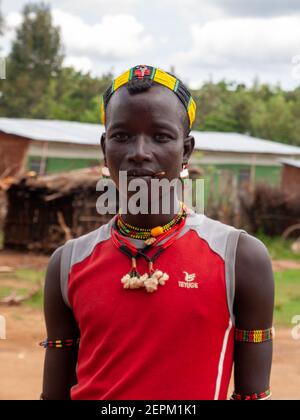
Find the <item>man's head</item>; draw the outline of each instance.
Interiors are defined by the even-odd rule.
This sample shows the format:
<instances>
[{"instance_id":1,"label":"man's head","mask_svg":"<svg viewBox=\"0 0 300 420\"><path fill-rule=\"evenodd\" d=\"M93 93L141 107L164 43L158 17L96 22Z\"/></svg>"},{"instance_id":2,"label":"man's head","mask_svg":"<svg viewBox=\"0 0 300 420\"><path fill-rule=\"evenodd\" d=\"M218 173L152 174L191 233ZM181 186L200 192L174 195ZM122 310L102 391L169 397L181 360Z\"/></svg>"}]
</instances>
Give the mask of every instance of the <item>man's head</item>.
<instances>
[{"instance_id":1,"label":"man's head","mask_svg":"<svg viewBox=\"0 0 300 420\"><path fill-rule=\"evenodd\" d=\"M102 137L102 146L106 164L110 171L111 176L114 182L119 186L119 171L135 172L139 175L154 174L161 171L165 172L165 178L170 180L178 178L183 165L187 163L194 147L194 139L190 135L190 116L182 100L170 89L148 78L135 78L120 87L110 96L105 108L105 124L106 132Z\"/></svg>"}]
</instances>

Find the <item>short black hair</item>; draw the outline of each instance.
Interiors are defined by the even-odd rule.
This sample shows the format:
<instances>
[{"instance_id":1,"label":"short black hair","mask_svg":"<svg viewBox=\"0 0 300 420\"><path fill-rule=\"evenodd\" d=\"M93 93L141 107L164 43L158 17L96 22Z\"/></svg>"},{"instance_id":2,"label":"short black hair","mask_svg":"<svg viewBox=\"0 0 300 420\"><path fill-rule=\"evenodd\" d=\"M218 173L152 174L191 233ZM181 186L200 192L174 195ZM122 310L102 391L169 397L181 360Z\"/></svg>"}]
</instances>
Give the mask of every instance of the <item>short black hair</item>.
<instances>
[{"instance_id":1,"label":"short black hair","mask_svg":"<svg viewBox=\"0 0 300 420\"><path fill-rule=\"evenodd\" d=\"M126 85L128 92L132 95L144 92L150 89L151 87L156 86L162 86L154 81L154 80L147 78L133 78L133 79L129 81ZM189 117L187 113L187 111L183 103L182 104L182 110L181 117L184 130L184 135L187 136L189 135L191 130L190 128ZM167 73L170 75L178 80L179 80L177 77L170 73ZM177 99L181 102L179 98Z\"/></svg>"}]
</instances>

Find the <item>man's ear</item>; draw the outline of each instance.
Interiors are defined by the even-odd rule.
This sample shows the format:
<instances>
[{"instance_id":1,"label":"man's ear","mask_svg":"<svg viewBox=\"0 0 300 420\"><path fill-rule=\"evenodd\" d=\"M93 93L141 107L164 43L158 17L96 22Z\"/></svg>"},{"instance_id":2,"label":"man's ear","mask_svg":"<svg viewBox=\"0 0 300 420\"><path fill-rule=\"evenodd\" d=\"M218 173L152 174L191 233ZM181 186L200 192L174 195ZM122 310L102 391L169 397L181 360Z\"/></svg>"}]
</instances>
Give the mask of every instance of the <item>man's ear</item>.
<instances>
[{"instance_id":1,"label":"man's ear","mask_svg":"<svg viewBox=\"0 0 300 420\"><path fill-rule=\"evenodd\" d=\"M195 140L193 136L189 136L184 139L184 140L183 161L186 163L188 162L193 151L194 150Z\"/></svg>"},{"instance_id":2,"label":"man's ear","mask_svg":"<svg viewBox=\"0 0 300 420\"><path fill-rule=\"evenodd\" d=\"M105 147L106 133L102 133L101 138L101 147L103 154L104 158L104 162L106 166L106 156Z\"/></svg>"}]
</instances>

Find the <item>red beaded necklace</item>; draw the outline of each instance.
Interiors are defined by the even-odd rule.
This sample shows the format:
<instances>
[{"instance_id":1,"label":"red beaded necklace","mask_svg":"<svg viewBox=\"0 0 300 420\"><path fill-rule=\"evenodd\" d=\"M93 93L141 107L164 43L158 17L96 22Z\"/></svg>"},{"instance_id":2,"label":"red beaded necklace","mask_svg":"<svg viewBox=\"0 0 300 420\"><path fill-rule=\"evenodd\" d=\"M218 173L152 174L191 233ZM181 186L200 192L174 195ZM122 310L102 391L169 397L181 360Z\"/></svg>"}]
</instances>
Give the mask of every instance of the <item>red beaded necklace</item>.
<instances>
[{"instance_id":1,"label":"red beaded necklace","mask_svg":"<svg viewBox=\"0 0 300 420\"><path fill-rule=\"evenodd\" d=\"M118 249L131 259L132 267L130 272L122 277L121 282L125 289L130 289L145 288L147 292L152 292L156 291L159 285L164 285L169 278L168 274L154 268L154 263L162 252L169 247L175 242L185 225L187 212L186 208L184 208L184 215L179 222L166 232L157 237L156 242L148 245L142 249L138 249L135 245L118 232L117 223L117 215L115 218L111 226L111 235L113 243ZM137 269L137 258L143 257L148 263L148 273L141 275ZM152 249L156 251L151 257L146 253ZM167 240L163 243L162 243L165 239Z\"/></svg>"}]
</instances>

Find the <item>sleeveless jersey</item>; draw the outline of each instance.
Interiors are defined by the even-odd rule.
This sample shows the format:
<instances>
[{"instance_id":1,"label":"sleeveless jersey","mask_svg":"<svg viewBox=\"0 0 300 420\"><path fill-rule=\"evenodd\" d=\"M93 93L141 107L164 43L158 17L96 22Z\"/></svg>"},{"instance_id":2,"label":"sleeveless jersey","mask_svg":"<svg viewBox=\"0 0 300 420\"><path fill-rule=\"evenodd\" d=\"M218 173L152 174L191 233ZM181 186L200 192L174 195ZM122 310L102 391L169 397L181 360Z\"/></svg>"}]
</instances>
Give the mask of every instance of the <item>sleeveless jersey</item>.
<instances>
[{"instance_id":1,"label":"sleeveless jersey","mask_svg":"<svg viewBox=\"0 0 300 420\"><path fill-rule=\"evenodd\" d=\"M81 332L77 368L78 383L71 390L71 399L119 400L124 399L185 400L226 399L233 364L234 332L233 304L235 285L235 258L238 239L242 231L192 212L187 218L185 227L174 243L162 253L153 266L169 274L169 280L154 293L149 293L144 289L124 289L120 279L131 270L131 260L117 249L111 239L110 229L112 221L88 234L67 242L63 248L61 263L61 287L64 300L72 310ZM137 264L140 274L147 272L147 262L140 257ZM139 248L144 242L132 239Z\"/></svg>"}]
</instances>

